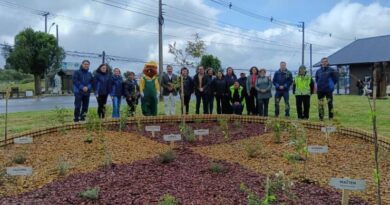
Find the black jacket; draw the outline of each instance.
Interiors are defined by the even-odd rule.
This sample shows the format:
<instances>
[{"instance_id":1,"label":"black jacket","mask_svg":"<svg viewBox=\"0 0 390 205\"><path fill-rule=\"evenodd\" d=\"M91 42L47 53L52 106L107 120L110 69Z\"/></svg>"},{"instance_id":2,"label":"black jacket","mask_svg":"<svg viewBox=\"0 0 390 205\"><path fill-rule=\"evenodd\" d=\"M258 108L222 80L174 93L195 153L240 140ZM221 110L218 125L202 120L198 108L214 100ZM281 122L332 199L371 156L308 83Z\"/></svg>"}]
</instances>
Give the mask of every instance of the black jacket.
<instances>
[{"instance_id":1,"label":"black jacket","mask_svg":"<svg viewBox=\"0 0 390 205\"><path fill-rule=\"evenodd\" d=\"M172 84L176 82L178 77L176 76L178 75L172 74L172 76L170 80L169 77L167 73L164 73L163 77L162 75L161 86L163 87L163 91L162 92L163 96L168 96L171 92L175 97L177 94L177 90L174 88L173 90L169 91L170 84Z\"/></svg>"},{"instance_id":2,"label":"black jacket","mask_svg":"<svg viewBox=\"0 0 390 205\"><path fill-rule=\"evenodd\" d=\"M140 90L138 84L136 80L131 80L127 79L123 84L123 92L124 96L128 99L130 98L134 99L138 99L139 97L139 92Z\"/></svg>"},{"instance_id":3,"label":"black jacket","mask_svg":"<svg viewBox=\"0 0 390 205\"><path fill-rule=\"evenodd\" d=\"M203 94L207 94L209 90L210 84L210 78L206 75L205 74L202 80L202 86L203 90L202 94L199 90L199 85L198 74L196 74L193 79L195 92L196 95Z\"/></svg>"},{"instance_id":4,"label":"black jacket","mask_svg":"<svg viewBox=\"0 0 390 205\"><path fill-rule=\"evenodd\" d=\"M189 76L188 76L183 80L184 94L186 96L191 96L194 91L194 84L193 79ZM179 93L181 96L181 90L179 87Z\"/></svg>"},{"instance_id":5,"label":"black jacket","mask_svg":"<svg viewBox=\"0 0 390 205\"><path fill-rule=\"evenodd\" d=\"M220 78L222 79L214 78L211 84L211 89L214 95L215 94L217 96L226 96L228 93L228 88L227 83L224 77Z\"/></svg>"}]
</instances>

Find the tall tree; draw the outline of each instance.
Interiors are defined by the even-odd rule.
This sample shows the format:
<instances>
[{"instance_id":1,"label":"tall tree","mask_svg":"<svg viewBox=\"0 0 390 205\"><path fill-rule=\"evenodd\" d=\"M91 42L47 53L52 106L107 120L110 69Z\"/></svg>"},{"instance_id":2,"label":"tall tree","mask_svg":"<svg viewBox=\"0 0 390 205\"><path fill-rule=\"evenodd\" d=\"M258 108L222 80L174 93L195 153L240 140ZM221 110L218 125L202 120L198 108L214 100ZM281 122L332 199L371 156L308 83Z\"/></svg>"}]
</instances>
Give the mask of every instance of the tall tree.
<instances>
[{"instance_id":1,"label":"tall tree","mask_svg":"<svg viewBox=\"0 0 390 205\"><path fill-rule=\"evenodd\" d=\"M177 48L177 45L175 41L173 44L168 44L169 46L169 53L171 53L175 57L174 59L176 63L182 66L192 66L196 64L196 59L198 59L205 53L206 47L206 46L204 41L200 39L199 33L195 33L197 34L194 34L194 41L187 41L187 44L185 49Z\"/></svg>"},{"instance_id":2,"label":"tall tree","mask_svg":"<svg viewBox=\"0 0 390 205\"><path fill-rule=\"evenodd\" d=\"M63 48L59 47L56 39L53 35L27 28L15 36L14 43L14 47L9 47L5 49L6 64L6 68L9 68L21 71L22 72L34 75L35 91L36 96L41 94L41 80L45 73L52 69L58 69L60 66L60 64L65 57L65 52Z\"/></svg>"},{"instance_id":3,"label":"tall tree","mask_svg":"<svg viewBox=\"0 0 390 205\"><path fill-rule=\"evenodd\" d=\"M201 59L200 64L201 65L206 69L209 67L213 68L213 70L216 74L220 69L221 71L221 62L218 58L213 56L214 55L203 55Z\"/></svg>"}]
</instances>

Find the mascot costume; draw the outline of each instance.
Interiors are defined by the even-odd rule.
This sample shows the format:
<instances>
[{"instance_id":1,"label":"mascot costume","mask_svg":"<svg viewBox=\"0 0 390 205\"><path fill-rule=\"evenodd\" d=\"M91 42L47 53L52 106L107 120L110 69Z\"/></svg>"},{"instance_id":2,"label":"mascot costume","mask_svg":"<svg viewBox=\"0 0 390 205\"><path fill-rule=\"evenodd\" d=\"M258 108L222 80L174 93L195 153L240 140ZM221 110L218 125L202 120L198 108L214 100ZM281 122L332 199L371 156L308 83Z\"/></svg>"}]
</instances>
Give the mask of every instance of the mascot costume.
<instances>
[{"instance_id":1,"label":"mascot costume","mask_svg":"<svg viewBox=\"0 0 390 205\"><path fill-rule=\"evenodd\" d=\"M152 61L150 61L144 65L143 74L145 74L141 77L140 82L141 105L143 115L146 116L156 116L157 114L157 110L158 98L160 91L160 87L158 79L157 70L158 67L156 62Z\"/></svg>"}]
</instances>

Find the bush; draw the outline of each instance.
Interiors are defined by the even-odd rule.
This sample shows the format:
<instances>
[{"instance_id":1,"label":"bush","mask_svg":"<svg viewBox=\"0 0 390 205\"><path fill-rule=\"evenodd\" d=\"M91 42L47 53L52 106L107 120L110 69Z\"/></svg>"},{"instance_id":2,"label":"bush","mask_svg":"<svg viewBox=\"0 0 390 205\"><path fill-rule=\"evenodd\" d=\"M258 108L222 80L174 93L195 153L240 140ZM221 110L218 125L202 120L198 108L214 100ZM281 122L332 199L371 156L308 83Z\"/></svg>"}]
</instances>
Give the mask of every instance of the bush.
<instances>
[{"instance_id":1,"label":"bush","mask_svg":"<svg viewBox=\"0 0 390 205\"><path fill-rule=\"evenodd\" d=\"M93 138L91 133L89 133L86 137L84 141L84 143L89 143L89 144L93 142Z\"/></svg>"},{"instance_id":2,"label":"bush","mask_svg":"<svg viewBox=\"0 0 390 205\"><path fill-rule=\"evenodd\" d=\"M245 145L245 151L246 153L249 158L254 158L258 156L261 152L261 145L259 141L257 141L253 143L251 142L247 142Z\"/></svg>"},{"instance_id":3,"label":"bush","mask_svg":"<svg viewBox=\"0 0 390 205\"><path fill-rule=\"evenodd\" d=\"M57 169L58 173L60 176L64 176L68 171L70 167L70 166L67 162L62 159L60 159L59 163L58 161Z\"/></svg>"},{"instance_id":4,"label":"bush","mask_svg":"<svg viewBox=\"0 0 390 205\"><path fill-rule=\"evenodd\" d=\"M88 188L84 191L80 193L80 196L83 198L91 200L95 200L99 199L99 194L100 190L97 186L96 188Z\"/></svg>"},{"instance_id":5,"label":"bush","mask_svg":"<svg viewBox=\"0 0 390 205\"><path fill-rule=\"evenodd\" d=\"M211 163L209 169L211 172L216 173L221 173L225 172L225 168L220 164L216 163Z\"/></svg>"},{"instance_id":6,"label":"bush","mask_svg":"<svg viewBox=\"0 0 390 205\"><path fill-rule=\"evenodd\" d=\"M164 164L165 164L169 163L173 161L175 157L175 154L173 150L169 149L170 150L167 150L163 152L159 153L159 161Z\"/></svg>"},{"instance_id":7,"label":"bush","mask_svg":"<svg viewBox=\"0 0 390 205\"><path fill-rule=\"evenodd\" d=\"M26 153L22 152L18 153L16 153L12 160L14 163L19 164L23 164L25 163L27 159L26 157Z\"/></svg>"},{"instance_id":8,"label":"bush","mask_svg":"<svg viewBox=\"0 0 390 205\"><path fill-rule=\"evenodd\" d=\"M169 194L165 194L160 200L158 204L159 205L179 205L179 203L177 199L173 196Z\"/></svg>"}]
</instances>

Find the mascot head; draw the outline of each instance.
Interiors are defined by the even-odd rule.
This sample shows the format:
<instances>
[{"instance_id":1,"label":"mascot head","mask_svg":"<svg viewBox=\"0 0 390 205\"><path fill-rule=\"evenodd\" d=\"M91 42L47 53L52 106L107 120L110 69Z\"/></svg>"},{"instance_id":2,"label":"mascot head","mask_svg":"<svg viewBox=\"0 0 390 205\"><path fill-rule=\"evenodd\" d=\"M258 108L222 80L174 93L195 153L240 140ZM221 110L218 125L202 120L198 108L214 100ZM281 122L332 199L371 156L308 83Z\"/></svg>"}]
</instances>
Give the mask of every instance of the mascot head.
<instances>
[{"instance_id":1,"label":"mascot head","mask_svg":"<svg viewBox=\"0 0 390 205\"><path fill-rule=\"evenodd\" d=\"M144 67L143 71L144 75L145 75L151 78L152 78L157 75L157 69L158 67L156 62L154 61L150 61L148 62L144 65Z\"/></svg>"}]
</instances>

